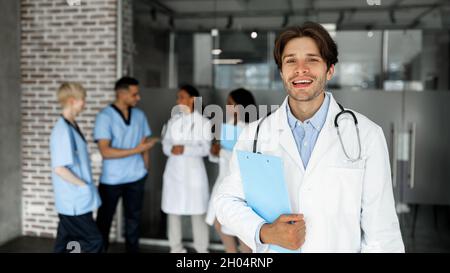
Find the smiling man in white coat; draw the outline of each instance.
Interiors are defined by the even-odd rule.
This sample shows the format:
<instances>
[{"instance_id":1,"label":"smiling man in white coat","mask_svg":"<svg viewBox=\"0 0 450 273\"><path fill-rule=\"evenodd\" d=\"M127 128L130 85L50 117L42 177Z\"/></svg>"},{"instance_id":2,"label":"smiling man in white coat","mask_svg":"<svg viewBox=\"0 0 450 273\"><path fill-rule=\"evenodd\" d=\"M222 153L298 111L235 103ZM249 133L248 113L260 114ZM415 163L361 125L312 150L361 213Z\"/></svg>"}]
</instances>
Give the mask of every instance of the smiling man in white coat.
<instances>
[{"instance_id":1,"label":"smiling man in white coat","mask_svg":"<svg viewBox=\"0 0 450 273\"><path fill-rule=\"evenodd\" d=\"M364 116L348 109L336 118L343 110L330 93L325 91L327 81L332 78L338 58L337 46L326 30L318 23L308 22L300 26L287 28L275 40L274 56L288 96L279 109L265 119L250 124L242 133L234 149L229 174L224 180L214 200L218 221L228 228L256 252L269 252L269 245L276 245L303 253L310 252L405 252L394 202L387 144L381 128ZM292 213L281 215L272 223L268 223L247 204L237 158L237 151L252 151L256 132L259 125L257 148L259 153L281 157L283 164L284 176Z\"/></svg>"}]
</instances>

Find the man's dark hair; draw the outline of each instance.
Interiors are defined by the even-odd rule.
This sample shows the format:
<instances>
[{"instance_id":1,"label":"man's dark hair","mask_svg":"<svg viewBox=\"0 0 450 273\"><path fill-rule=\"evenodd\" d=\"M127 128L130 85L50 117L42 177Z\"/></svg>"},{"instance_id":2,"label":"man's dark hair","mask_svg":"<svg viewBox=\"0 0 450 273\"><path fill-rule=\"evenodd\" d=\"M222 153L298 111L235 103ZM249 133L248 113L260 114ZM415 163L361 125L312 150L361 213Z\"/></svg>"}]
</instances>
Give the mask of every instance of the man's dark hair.
<instances>
[{"instance_id":1,"label":"man's dark hair","mask_svg":"<svg viewBox=\"0 0 450 273\"><path fill-rule=\"evenodd\" d=\"M282 57L283 51L287 43L291 40L297 38L308 37L314 40L319 50L321 56L325 61L327 65L327 69L338 62L338 52L337 45L331 37L327 30L321 25L317 23L313 22L306 22L299 26L293 26L286 29L281 33L280 33L275 42L274 50L273 52L275 61L277 65L280 72L282 68Z\"/></svg>"},{"instance_id":2,"label":"man's dark hair","mask_svg":"<svg viewBox=\"0 0 450 273\"><path fill-rule=\"evenodd\" d=\"M131 77L125 76L116 81L115 86L115 88L114 88L116 92L120 90L128 90L130 86L135 86L139 85L139 83L137 79Z\"/></svg>"},{"instance_id":3,"label":"man's dark hair","mask_svg":"<svg viewBox=\"0 0 450 273\"><path fill-rule=\"evenodd\" d=\"M199 97L200 95L198 90L193 86L188 84L184 84L179 87L179 90L183 90L187 92L190 96L191 97Z\"/></svg>"}]
</instances>

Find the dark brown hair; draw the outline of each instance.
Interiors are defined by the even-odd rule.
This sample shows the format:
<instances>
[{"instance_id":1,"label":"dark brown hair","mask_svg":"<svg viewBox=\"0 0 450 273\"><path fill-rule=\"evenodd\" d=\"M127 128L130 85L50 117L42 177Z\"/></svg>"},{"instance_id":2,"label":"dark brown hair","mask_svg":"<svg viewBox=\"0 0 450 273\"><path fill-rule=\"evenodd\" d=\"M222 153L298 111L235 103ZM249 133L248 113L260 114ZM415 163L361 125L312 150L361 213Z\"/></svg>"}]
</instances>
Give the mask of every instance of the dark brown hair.
<instances>
[{"instance_id":1,"label":"dark brown hair","mask_svg":"<svg viewBox=\"0 0 450 273\"><path fill-rule=\"evenodd\" d=\"M189 84L183 84L179 86L179 91L183 90L191 97L200 97L199 91L193 86Z\"/></svg>"},{"instance_id":2,"label":"dark brown hair","mask_svg":"<svg viewBox=\"0 0 450 273\"><path fill-rule=\"evenodd\" d=\"M139 85L139 81L134 78L126 76L123 77L116 81L115 86L115 91L124 90L128 90L130 86L135 85L133 86L137 86Z\"/></svg>"},{"instance_id":3,"label":"dark brown hair","mask_svg":"<svg viewBox=\"0 0 450 273\"><path fill-rule=\"evenodd\" d=\"M274 52L274 58L279 70L281 71L282 65L282 57L283 51L287 43L291 40L296 38L307 37L312 38L315 42L319 50L321 56L327 64L327 69L338 62L338 54L337 45L331 37L327 30L321 25L317 23L313 22L306 22L300 26L295 26L289 27L282 32L276 39L273 54Z\"/></svg>"}]
</instances>

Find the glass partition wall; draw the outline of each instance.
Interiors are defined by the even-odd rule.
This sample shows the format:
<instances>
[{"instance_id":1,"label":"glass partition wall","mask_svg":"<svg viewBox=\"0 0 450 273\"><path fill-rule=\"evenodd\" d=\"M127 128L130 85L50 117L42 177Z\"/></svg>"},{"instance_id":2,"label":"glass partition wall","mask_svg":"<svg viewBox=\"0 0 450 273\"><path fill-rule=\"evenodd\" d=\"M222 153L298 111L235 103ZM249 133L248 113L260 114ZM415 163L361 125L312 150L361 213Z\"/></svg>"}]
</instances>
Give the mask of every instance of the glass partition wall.
<instances>
[{"instance_id":1,"label":"glass partition wall","mask_svg":"<svg viewBox=\"0 0 450 273\"><path fill-rule=\"evenodd\" d=\"M405 239L422 234L432 234L439 229L439 208L448 208L450 201L450 168L446 167L450 161L450 123L446 121L449 114L450 94L449 77L450 31L446 29L408 29L404 30L339 30L331 32L339 47L339 59L334 76L327 87L343 105L367 116L382 127L388 144L396 203ZM143 98L141 104L148 115L151 126L157 132L168 117L170 108L174 104L177 85L189 83L198 87L205 98L203 102L224 105L228 91L242 86L253 92L258 104L280 104L285 95L281 79L272 54L276 31L240 31L236 30L204 31L145 31L135 26L136 51L134 57L134 74L142 82ZM166 158L158 148L152 152L152 162L158 167L147 184L143 237L164 240L166 236L165 215L160 211L161 177ZM206 161L211 188L217 175L217 166ZM190 220L183 220L184 239L191 240ZM220 238L211 230L211 241L218 243ZM414 247L406 239L407 249L414 251Z\"/></svg>"},{"instance_id":2,"label":"glass partition wall","mask_svg":"<svg viewBox=\"0 0 450 273\"><path fill-rule=\"evenodd\" d=\"M214 36L209 32L166 32L156 31L148 32L143 35L136 35L142 42L137 44L137 60L148 61L146 71L139 70L139 63L136 73L142 75L145 84L150 87L166 88L188 82L205 87L223 90L229 90L239 87L245 87L252 90L282 90L282 83L276 66L273 60L273 46L276 35L273 31L266 32L234 31L220 31ZM339 47L339 60L334 77L329 83L328 87L333 90L379 90L392 91L411 90L415 91L438 90L449 90L449 30L366 30L361 31L337 31L332 34ZM205 69L211 72L205 77ZM145 48L138 47L145 44ZM170 74L171 78L166 77Z\"/></svg>"}]
</instances>

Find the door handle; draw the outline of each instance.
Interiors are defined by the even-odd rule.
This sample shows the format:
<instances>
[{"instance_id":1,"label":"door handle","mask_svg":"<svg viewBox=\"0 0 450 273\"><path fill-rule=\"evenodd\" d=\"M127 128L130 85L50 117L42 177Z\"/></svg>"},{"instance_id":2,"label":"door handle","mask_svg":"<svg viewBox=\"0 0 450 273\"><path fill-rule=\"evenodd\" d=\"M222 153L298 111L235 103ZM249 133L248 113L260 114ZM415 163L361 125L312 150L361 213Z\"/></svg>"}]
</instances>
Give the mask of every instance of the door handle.
<instances>
[{"instance_id":1,"label":"door handle","mask_svg":"<svg viewBox=\"0 0 450 273\"><path fill-rule=\"evenodd\" d=\"M416 135L416 123L412 122L414 123L411 123L410 130L409 129L411 141L410 142L410 161L409 180L409 185L412 190L415 186L415 163Z\"/></svg>"},{"instance_id":2,"label":"door handle","mask_svg":"<svg viewBox=\"0 0 450 273\"><path fill-rule=\"evenodd\" d=\"M391 126L392 146L392 155L391 153L392 159L392 171L391 176L392 174L392 179L393 187L396 187L397 185L397 166L398 149L398 145L397 140L398 142L398 137L395 122L393 122L392 124L391 122Z\"/></svg>"}]
</instances>

